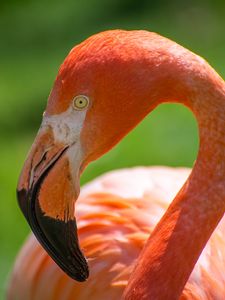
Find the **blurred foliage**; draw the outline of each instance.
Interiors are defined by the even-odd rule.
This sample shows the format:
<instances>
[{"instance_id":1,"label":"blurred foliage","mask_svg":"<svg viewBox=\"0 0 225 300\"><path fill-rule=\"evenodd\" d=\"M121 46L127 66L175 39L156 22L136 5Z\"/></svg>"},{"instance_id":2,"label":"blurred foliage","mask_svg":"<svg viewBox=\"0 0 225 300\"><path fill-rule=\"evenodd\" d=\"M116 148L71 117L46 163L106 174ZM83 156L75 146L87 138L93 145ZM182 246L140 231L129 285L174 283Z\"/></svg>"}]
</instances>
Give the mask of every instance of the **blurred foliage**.
<instances>
[{"instance_id":1,"label":"blurred foliage","mask_svg":"<svg viewBox=\"0 0 225 300\"><path fill-rule=\"evenodd\" d=\"M1 164L0 173L1 211L0 226L0 298L3 298L8 274L14 258L25 237L29 231L28 227L17 206L15 192L16 182L26 154L38 128L48 95L60 64L68 52L73 46L92 34L103 30L115 28L132 29L144 29L157 32L174 40L206 58L224 78L225 72L225 38L224 34L225 22L225 2L217 0L195 0L185 1L173 0L169 1L163 0L154 1L148 0L137 1L133 0L67 0L63 1L55 0L44 1L12 0L0 0L0 34L1 38L0 49L0 146L0 154ZM176 166L184 165L191 166L196 156L198 144L196 123L191 113L185 108L179 105L166 104L159 107L149 116L114 149L89 167L82 178L82 183L108 170L136 165L143 165L162 164Z\"/></svg>"}]
</instances>

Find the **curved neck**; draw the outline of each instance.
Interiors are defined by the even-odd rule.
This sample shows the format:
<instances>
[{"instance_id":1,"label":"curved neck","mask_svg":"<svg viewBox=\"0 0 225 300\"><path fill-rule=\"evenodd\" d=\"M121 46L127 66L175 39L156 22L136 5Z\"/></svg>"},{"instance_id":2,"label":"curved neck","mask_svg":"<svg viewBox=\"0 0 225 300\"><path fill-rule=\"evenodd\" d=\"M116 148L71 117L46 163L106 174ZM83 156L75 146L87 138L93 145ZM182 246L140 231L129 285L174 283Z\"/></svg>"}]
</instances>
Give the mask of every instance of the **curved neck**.
<instances>
[{"instance_id":1,"label":"curved neck","mask_svg":"<svg viewBox=\"0 0 225 300\"><path fill-rule=\"evenodd\" d=\"M190 52L185 52L186 63L176 64L170 71L174 71L179 81L166 101L182 102L193 111L197 119L199 127L200 146L197 160L190 176L154 230L140 256L136 267L132 274L124 294L123 299L131 300L135 299L166 300L178 299L204 247L224 213L225 205L225 189L224 185L225 171L225 83L210 66L204 61Z\"/></svg>"}]
</instances>

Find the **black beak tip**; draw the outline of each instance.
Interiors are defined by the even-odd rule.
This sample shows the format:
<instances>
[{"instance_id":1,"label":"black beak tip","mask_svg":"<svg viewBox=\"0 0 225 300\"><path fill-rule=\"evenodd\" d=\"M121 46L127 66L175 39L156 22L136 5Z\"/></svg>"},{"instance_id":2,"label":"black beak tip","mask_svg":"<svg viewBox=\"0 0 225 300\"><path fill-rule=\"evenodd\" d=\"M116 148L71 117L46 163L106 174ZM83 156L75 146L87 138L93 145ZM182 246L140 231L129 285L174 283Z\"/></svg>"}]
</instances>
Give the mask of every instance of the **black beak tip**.
<instances>
[{"instance_id":1,"label":"black beak tip","mask_svg":"<svg viewBox=\"0 0 225 300\"><path fill-rule=\"evenodd\" d=\"M85 281L89 275L89 271L87 262L81 250L80 250L77 232L76 220L75 219L67 221L68 222L58 220L45 216L40 212L40 208L36 208L36 217L39 225L43 234L38 236L41 243L50 255L61 268L64 272L72 278L78 281Z\"/></svg>"},{"instance_id":2,"label":"black beak tip","mask_svg":"<svg viewBox=\"0 0 225 300\"><path fill-rule=\"evenodd\" d=\"M77 270L77 266L73 271L70 270L66 271L67 275L71 278L79 282L84 282L88 279L89 275L89 269L87 263L82 265L82 269Z\"/></svg>"},{"instance_id":3,"label":"black beak tip","mask_svg":"<svg viewBox=\"0 0 225 300\"><path fill-rule=\"evenodd\" d=\"M71 251L69 255L66 255L60 257L62 258L56 261L57 263L68 276L77 281L82 282L86 281L88 279L89 275L89 269L88 264L79 247L75 251Z\"/></svg>"}]
</instances>

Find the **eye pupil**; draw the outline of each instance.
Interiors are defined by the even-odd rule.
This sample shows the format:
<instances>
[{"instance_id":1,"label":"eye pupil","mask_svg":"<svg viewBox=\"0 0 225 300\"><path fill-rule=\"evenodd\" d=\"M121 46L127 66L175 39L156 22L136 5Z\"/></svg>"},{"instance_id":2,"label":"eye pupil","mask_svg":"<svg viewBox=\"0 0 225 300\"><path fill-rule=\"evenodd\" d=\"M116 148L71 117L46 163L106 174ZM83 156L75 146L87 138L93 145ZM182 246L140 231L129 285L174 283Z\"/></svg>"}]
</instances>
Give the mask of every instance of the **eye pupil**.
<instances>
[{"instance_id":1,"label":"eye pupil","mask_svg":"<svg viewBox=\"0 0 225 300\"><path fill-rule=\"evenodd\" d=\"M85 109L88 106L89 102L89 98L87 96L83 95L78 95L80 96L76 96L73 100L73 108L77 110L81 110Z\"/></svg>"}]
</instances>

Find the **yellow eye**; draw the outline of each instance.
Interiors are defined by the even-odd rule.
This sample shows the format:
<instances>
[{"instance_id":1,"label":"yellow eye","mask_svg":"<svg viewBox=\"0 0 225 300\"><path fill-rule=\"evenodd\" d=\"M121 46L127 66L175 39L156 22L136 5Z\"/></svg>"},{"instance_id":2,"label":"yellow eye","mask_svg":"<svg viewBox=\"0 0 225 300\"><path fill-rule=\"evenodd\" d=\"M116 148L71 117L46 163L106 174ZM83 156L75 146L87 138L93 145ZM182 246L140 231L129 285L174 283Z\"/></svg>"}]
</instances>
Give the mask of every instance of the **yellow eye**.
<instances>
[{"instance_id":1,"label":"yellow eye","mask_svg":"<svg viewBox=\"0 0 225 300\"><path fill-rule=\"evenodd\" d=\"M73 108L77 110L82 110L86 108L87 107L89 103L89 99L88 97L83 95L78 95L80 96L76 96L73 100Z\"/></svg>"}]
</instances>

